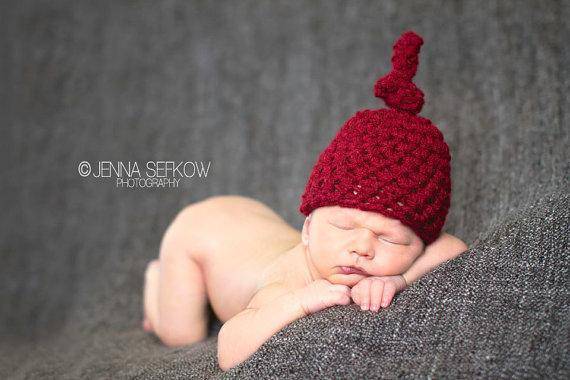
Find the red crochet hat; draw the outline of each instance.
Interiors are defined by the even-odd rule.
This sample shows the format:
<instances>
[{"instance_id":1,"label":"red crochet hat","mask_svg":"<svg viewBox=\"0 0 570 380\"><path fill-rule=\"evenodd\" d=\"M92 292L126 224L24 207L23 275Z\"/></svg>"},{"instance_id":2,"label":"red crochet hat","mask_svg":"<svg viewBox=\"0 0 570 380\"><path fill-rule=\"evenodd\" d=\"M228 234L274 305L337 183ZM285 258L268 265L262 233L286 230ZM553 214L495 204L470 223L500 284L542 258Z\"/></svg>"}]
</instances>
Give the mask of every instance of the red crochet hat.
<instances>
[{"instance_id":1,"label":"red crochet hat","mask_svg":"<svg viewBox=\"0 0 570 380\"><path fill-rule=\"evenodd\" d=\"M403 33L393 46L392 69L387 75L378 79L374 87L375 96L383 99L389 109L361 110L348 119L328 146L321 152L309 178L304 193L301 197L300 212L305 215L322 206L339 206L377 212L400 221L409 227L428 245L438 238L450 207L451 189L450 166L451 157L449 149L440 130L429 119L417 116L424 103L424 94L412 81L418 67L418 56L423 39L411 30Z\"/></svg>"}]
</instances>

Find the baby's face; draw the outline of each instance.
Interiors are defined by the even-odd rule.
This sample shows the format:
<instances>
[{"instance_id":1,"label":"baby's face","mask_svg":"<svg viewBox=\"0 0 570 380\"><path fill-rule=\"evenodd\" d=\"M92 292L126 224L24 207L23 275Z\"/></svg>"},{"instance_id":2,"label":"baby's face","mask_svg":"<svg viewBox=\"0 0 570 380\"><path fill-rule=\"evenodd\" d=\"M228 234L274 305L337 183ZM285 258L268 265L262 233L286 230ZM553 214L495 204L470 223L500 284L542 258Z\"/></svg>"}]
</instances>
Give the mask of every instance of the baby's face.
<instances>
[{"instance_id":1,"label":"baby's face","mask_svg":"<svg viewBox=\"0 0 570 380\"><path fill-rule=\"evenodd\" d=\"M351 286L357 283L363 278L369 276L385 276L403 274L424 250L424 243L413 230L396 219L389 218L379 213L337 206L328 206L315 209L303 226L303 242L307 245L309 256L314 266L321 276L331 282ZM358 267L366 274L346 274L342 267Z\"/></svg>"}]
</instances>

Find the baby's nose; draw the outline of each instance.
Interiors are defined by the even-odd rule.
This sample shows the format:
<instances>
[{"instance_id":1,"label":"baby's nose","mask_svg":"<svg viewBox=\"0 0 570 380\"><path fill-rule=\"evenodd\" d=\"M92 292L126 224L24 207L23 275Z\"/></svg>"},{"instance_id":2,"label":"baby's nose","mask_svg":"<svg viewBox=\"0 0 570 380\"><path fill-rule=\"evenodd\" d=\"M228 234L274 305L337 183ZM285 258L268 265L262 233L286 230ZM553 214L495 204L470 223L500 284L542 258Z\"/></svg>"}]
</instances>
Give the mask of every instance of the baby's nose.
<instances>
[{"instance_id":1,"label":"baby's nose","mask_svg":"<svg viewBox=\"0 0 570 380\"><path fill-rule=\"evenodd\" d=\"M360 256L365 257L370 259L374 258L374 251L371 249L358 249L353 251L359 255Z\"/></svg>"},{"instance_id":2,"label":"baby's nose","mask_svg":"<svg viewBox=\"0 0 570 380\"><path fill-rule=\"evenodd\" d=\"M352 251L359 255L359 256L366 257L370 259L374 258L374 248L372 243L371 243L375 236L367 236L370 234L374 235L369 230L366 236L362 236L356 241L354 243Z\"/></svg>"},{"instance_id":3,"label":"baby's nose","mask_svg":"<svg viewBox=\"0 0 570 380\"><path fill-rule=\"evenodd\" d=\"M354 247L353 251L352 249L353 254L370 259L374 259L374 247L368 244L361 244L358 246Z\"/></svg>"}]
</instances>

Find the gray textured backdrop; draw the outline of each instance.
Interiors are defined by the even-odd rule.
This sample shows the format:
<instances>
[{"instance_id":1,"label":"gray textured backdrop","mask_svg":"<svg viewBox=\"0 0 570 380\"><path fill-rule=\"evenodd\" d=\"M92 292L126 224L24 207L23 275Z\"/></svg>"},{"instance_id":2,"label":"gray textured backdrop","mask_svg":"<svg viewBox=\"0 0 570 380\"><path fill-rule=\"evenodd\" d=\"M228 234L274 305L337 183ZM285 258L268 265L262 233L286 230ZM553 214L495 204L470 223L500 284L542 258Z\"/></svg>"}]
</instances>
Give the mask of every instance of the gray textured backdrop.
<instances>
[{"instance_id":1,"label":"gray textured backdrop","mask_svg":"<svg viewBox=\"0 0 570 380\"><path fill-rule=\"evenodd\" d=\"M171 375L193 374L188 359L196 349L206 353L209 373L214 374L215 336L204 346L174 350L162 347L140 330L142 280L146 262L157 255L160 238L171 218L182 206L214 194L241 194L263 200L296 227L300 228L299 198L314 160L346 119L359 109L384 107L373 95L373 82L390 69L391 44L405 29L413 29L425 39L415 81L427 96L421 115L429 118L442 130L452 153L452 203L445 230L464 239L472 247L490 234L506 217L546 191L567 192L569 97L569 3L553 1L527 2L360 1L194 2L106 1L91 2L5 1L0 6L1 189L2 213L0 220L0 342L3 373L15 376L98 377L152 373L168 366ZM80 178L76 166L81 161L211 160L212 166L207 179L187 181L183 188L167 190L116 189L111 181Z\"/></svg>"}]
</instances>

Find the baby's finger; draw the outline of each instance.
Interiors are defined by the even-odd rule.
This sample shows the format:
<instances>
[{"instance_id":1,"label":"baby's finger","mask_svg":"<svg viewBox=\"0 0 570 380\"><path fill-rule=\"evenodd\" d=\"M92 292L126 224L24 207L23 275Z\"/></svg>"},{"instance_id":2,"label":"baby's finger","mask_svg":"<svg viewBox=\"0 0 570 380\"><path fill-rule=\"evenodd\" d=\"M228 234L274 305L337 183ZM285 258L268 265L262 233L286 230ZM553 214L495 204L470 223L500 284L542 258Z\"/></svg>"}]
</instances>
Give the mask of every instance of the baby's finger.
<instances>
[{"instance_id":1,"label":"baby's finger","mask_svg":"<svg viewBox=\"0 0 570 380\"><path fill-rule=\"evenodd\" d=\"M375 312L379 311L381 300L382 302L382 295L384 291L384 281L373 281L371 285L371 310Z\"/></svg>"},{"instance_id":2,"label":"baby's finger","mask_svg":"<svg viewBox=\"0 0 570 380\"><path fill-rule=\"evenodd\" d=\"M361 286L360 292L361 296L361 309L363 310L367 310L369 309L370 301L370 281L364 281Z\"/></svg>"},{"instance_id":3,"label":"baby's finger","mask_svg":"<svg viewBox=\"0 0 570 380\"><path fill-rule=\"evenodd\" d=\"M351 289L347 285L337 284L336 284L331 286L331 290L338 291L349 294Z\"/></svg>"},{"instance_id":4,"label":"baby's finger","mask_svg":"<svg viewBox=\"0 0 570 380\"><path fill-rule=\"evenodd\" d=\"M382 307L384 308L388 306L393 298L393 297L395 293L395 288L392 286L386 286L383 293L382 300Z\"/></svg>"},{"instance_id":5,"label":"baby's finger","mask_svg":"<svg viewBox=\"0 0 570 380\"><path fill-rule=\"evenodd\" d=\"M345 305L346 305L350 304L352 300L349 294L344 293L343 295L342 293L342 299L340 303L340 304Z\"/></svg>"},{"instance_id":6,"label":"baby's finger","mask_svg":"<svg viewBox=\"0 0 570 380\"><path fill-rule=\"evenodd\" d=\"M363 281L361 281L352 286L351 291L352 292L358 292L362 285Z\"/></svg>"},{"instance_id":7,"label":"baby's finger","mask_svg":"<svg viewBox=\"0 0 570 380\"><path fill-rule=\"evenodd\" d=\"M359 288L357 288L353 287L351 290L351 294L350 294L352 299L356 304L360 304L360 295Z\"/></svg>"},{"instance_id":8,"label":"baby's finger","mask_svg":"<svg viewBox=\"0 0 570 380\"><path fill-rule=\"evenodd\" d=\"M345 289L341 288L335 288L331 293L332 302L335 304L339 304L344 305L348 304L352 301L351 300L349 292Z\"/></svg>"}]
</instances>

